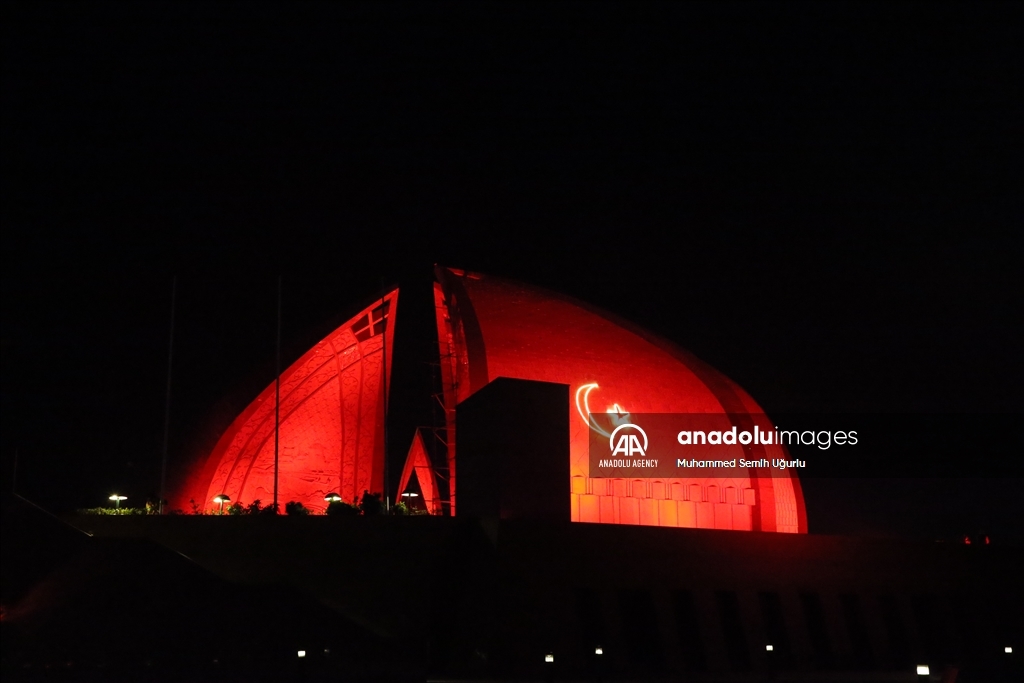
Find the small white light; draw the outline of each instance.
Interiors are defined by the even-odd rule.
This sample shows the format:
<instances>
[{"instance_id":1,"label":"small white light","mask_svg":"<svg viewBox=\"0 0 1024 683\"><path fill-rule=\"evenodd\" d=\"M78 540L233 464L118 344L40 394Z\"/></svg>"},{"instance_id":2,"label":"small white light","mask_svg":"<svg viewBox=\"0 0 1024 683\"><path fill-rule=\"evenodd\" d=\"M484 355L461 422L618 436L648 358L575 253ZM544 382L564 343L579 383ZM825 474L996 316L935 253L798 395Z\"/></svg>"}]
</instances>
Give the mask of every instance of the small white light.
<instances>
[{"instance_id":1,"label":"small white light","mask_svg":"<svg viewBox=\"0 0 1024 683\"><path fill-rule=\"evenodd\" d=\"M552 663L554 662L554 658L553 654L546 654L544 660L547 663Z\"/></svg>"},{"instance_id":2,"label":"small white light","mask_svg":"<svg viewBox=\"0 0 1024 683\"><path fill-rule=\"evenodd\" d=\"M297 655L300 658L304 658L306 655L306 651L304 650L298 650Z\"/></svg>"},{"instance_id":3,"label":"small white light","mask_svg":"<svg viewBox=\"0 0 1024 683\"><path fill-rule=\"evenodd\" d=\"M928 665L917 665L916 670L917 675L921 675L925 676L930 675L930 669Z\"/></svg>"},{"instance_id":4,"label":"small white light","mask_svg":"<svg viewBox=\"0 0 1024 683\"><path fill-rule=\"evenodd\" d=\"M1012 654L1013 650L1013 648L1009 646L1005 646L1007 647L1004 647L1004 653L1008 654Z\"/></svg>"},{"instance_id":5,"label":"small white light","mask_svg":"<svg viewBox=\"0 0 1024 683\"><path fill-rule=\"evenodd\" d=\"M775 649L774 648L773 645L769 644L765 646L766 651L771 652Z\"/></svg>"},{"instance_id":6,"label":"small white light","mask_svg":"<svg viewBox=\"0 0 1024 683\"><path fill-rule=\"evenodd\" d=\"M595 654L598 655L603 655L603 648L599 647L598 646L595 650Z\"/></svg>"}]
</instances>

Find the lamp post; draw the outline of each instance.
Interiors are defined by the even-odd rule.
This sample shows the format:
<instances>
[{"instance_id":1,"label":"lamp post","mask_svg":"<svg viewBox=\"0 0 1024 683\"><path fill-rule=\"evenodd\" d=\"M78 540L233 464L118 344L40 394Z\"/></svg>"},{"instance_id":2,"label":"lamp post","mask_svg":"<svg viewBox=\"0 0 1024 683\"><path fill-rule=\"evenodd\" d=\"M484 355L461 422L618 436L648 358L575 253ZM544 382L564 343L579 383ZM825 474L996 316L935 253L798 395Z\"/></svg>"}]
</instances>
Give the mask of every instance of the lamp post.
<instances>
[{"instance_id":1,"label":"lamp post","mask_svg":"<svg viewBox=\"0 0 1024 683\"><path fill-rule=\"evenodd\" d=\"M116 494L112 494L108 499L115 502L115 508L119 509L119 505L121 500L126 500L126 496Z\"/></svg>"},{"instance_id":2,"label":"lamp post","mask_svg":"<svg viewBox=\"0 0 1024 683\"><path fill-rule=\"evenodd\" d=\"M230 498L225 494L220 494L213 498L213 502L220 504L220 515L223 515L224 504L230 502Z\"/></svg>"},{"instance_id":3,"label":"lamp post","mask_svg":"<svg viewBox=\"0 0 1024 683\"><path fill-rule=\"evenodd\" d=\"M324 496L324 499L327 504L327 508L325 508L324 513L327 514L328 510L332 504L338 502L342 502L343 498L339 494L335 492L330 492Z\"/></svg>"}]
</instances>

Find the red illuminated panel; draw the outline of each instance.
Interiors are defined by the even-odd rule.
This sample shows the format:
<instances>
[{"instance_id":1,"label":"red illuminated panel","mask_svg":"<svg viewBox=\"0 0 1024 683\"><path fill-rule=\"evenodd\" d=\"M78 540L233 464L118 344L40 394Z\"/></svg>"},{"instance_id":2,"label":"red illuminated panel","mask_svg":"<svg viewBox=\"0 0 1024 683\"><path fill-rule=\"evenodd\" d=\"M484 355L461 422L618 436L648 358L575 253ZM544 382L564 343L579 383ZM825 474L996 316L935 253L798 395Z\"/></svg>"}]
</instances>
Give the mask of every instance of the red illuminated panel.
<instances>
[{"instance_id":1,"label":"red illuminated panel","mask_svg":"<svg viewBox=\"0 0 1024 683\"><path fill-rule=\"evenodd\" d=\"M680 348L607 313L570 298L513 281L437 267L435 293L445 403L448 422L449 464L453 491L455 484L456 439L453 407L498 376L561 383L570 385L570 480L571 516L574 521L806 533L806 515L798 479L754 472L751 477L653 480L591 479L589 475L587 422L577 408L580 399L595 413L616 407L634 413L727 413L737 427L752 429L756 415L763 413L751 397L728 378ZM785 457L780 446L762 446L764 458Z\"/></svg>"},{"instance_id":2,"label":"red illuminated panel","mask_svg":"<svg viewBox=\"0 0 1024 683\"><path fill-rule=\"evenodd\" d=\"M387 382L384 377L385 366L390 377L390 358L398 294L395 289L339 327L280 375L279 504L297 500L310 509L323 510L325 493L336 492L351 503L365 491L381 492L383 487L383 417ZM188 510L190 498L207 510L216 506L210 501L218 494L227 494L233 502L249 503L258 498L266 505L273 501L275 410L275 387L273 383L258 396L222 436L202 468L196 471L175 505Z\"/></svg>"},{"instance_id":3,"label":"red illuminated panel","mask_svg":"<svg viewBox=\"0 0 1024 683\"><path fill-rule=\"evenodd\" d=\"M439 515L442 511L436 478L426 449L421 430L417 430L409 450L399 483L398 490L400 495L408 490L413 473L415 475L424 499L425 508L430 514Z\"/></svg>"}]
</instances>

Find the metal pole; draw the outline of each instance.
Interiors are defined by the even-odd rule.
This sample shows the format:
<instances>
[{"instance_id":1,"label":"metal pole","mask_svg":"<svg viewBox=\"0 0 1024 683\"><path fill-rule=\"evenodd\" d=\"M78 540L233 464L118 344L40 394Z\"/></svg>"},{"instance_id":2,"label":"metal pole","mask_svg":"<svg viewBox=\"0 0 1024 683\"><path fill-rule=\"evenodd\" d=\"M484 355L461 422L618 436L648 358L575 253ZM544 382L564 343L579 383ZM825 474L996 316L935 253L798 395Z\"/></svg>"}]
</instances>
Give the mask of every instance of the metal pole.
<instances>
[{"instance_id":1,"label":"metal pole","mask_svg":"<svg viewBox=\"0 0 1024 683\"><path fill-rule=\"evenodd\" d=\"M275 426L274 449L274 485L273 508L276 515L278 509L279 463L279 437L280 415L280 366L282 287L282 278L279 274L277 292L277 321L275 379Z\"/></svg>"},{"instance_id":2,"label":"metal pole","mask_svg":"<svg viewBox=\"0 0 1024 683\"><path fill-rule=\"evenodd\" d=\"M161 457L161 470L158 512L163 515L166 496L166 476L169 442L169 433L172 379L173 348L175 325L176 291L176 275L172 279L170 325L168 351L167 379L166 384L164 421L164 430Z\"/></svg>"},{"instance_id":3,"label":"metal pole","mask_svg":"<svg viewBox=\"0 0 1024 683\"><path fill-rule=\"evenodd\" d=\"M385 287L382 279L381 309L383 326L382 331L382 367L383 377L382 384L384 433L383 434L383 446L384 466L383 470L384 480L385 506L386 510L390 510L390 488L388 454L388 385L387 362L387 325L388 317L387 312L384 308L385 302ZM373 323L371 318L371 327Z\"/></svg>"}]
</instances>

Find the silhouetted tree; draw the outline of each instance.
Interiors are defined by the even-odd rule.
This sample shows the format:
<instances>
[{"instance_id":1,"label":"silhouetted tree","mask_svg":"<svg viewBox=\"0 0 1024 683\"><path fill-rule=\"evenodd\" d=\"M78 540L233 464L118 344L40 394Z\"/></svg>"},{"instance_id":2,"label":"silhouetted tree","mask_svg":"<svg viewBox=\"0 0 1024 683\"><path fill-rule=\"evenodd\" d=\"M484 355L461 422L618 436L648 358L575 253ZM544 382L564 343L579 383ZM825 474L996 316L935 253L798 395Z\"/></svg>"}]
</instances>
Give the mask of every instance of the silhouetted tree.
<instances>
[{"instance_id":1,"label":"silhouetted tree","mask_svg":"<svg viewBox=\"0 0 1024 683\"><path fill-rule=\"evenodd\" d=\"M382 511L381 494L379 493L371 494L365 489L361 500L360 507L364 516L375 516L380 515Z\"/></svg>"}]
</instances>

